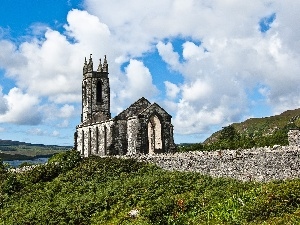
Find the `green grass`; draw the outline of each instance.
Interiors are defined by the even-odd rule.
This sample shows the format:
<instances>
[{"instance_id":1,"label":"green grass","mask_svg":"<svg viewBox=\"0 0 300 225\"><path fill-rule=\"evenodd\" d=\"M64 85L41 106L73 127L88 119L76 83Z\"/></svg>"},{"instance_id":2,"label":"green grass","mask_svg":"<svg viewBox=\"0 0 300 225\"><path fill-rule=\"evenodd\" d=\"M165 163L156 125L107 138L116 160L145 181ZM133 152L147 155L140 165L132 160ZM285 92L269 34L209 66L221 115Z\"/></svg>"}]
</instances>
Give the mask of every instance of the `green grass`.
<instances>
[{"instance_id":1,"label":"green grass","mask_svg":"<svg viewBox=\"0 0 300 225\"><path fill-rule=\"evenodd\" d=\"M300 179L265 183L251 182L242 182L227 178L213 178L196 173L176 172L165 171L155 166L129 159L125 160L113 158L101 158L93 157L81 160L76 152L67 152L52 160L59 163L40 166L30 172L14 175L6 173L3 167L0 177L0 224L137 224L300 224ZM140 212L137 218L131 218L128 213L131 209L136 209Z\"/></svg>"}]
</instances>

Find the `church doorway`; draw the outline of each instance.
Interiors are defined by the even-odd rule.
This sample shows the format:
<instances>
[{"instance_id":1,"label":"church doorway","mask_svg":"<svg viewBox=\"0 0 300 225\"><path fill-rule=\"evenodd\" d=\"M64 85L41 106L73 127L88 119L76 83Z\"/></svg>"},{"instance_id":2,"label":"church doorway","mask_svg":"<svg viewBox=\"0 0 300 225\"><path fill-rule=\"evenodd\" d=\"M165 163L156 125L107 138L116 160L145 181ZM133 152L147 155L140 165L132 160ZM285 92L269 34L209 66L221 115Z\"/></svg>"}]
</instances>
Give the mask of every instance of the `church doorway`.
<instances>
[{"instance_id":1,"label":"church doorway","mask_svg":"<svg viewBox=\"0 0 300 225\"><path fill-rule=\"evenodd\" d=\"M163 151L162 142L162 126L160 120L156 115L152 115L149 120L148 123L148 152L149 154L160 153Z\"/></svg>"}]
</instances>

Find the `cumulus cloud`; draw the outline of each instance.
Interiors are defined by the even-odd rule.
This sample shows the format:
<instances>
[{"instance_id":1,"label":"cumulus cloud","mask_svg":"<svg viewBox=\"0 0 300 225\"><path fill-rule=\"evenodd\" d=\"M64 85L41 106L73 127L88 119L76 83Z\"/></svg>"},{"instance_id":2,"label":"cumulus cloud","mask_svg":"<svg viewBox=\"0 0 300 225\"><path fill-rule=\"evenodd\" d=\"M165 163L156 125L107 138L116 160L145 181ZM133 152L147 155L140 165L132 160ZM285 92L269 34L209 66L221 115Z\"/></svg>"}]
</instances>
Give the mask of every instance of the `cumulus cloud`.
<instances>
[{"instance_id":1,"label":"cumulus cloud","mask_svg":"<svg viewBox=\"0 0 300 225\"><path fill-rule=\"evenodd\" d=\"M60 132L56 130L54 130L51 135L51 136L55 137L59 137L60 136Z\"/></svg>"},{"instance_id":2,"label":"cumulus cloud","mask_svg":"<svg viewBox=\"0 0 300 225\"><path fill-rule=\"evenodd\" d=\"M39 124L41 121L41 115L38 109L39 99L35 96L29 95L31 94L23 93L20 89L16 88L12 88L9 93L3 97L7 102L7 111L3 114L0 115L0 122L7 122L19 124L27 124L32 125Z\"/></svg>"},{"instance_id":3,"label":"cumulus cloud","mask_svg":"<svg viewBox=\"0 0 300 225\"><path fill-rule=\"evenodd\" d=\"M175 84L168 81L166 81L164 82L166 89L166 93L168 97L172 99L176 98L180 91L180 87L179 87Z\"/></svg>"},{"instance_id":4,"label":"cumulus cloud","mask_svg":"<svg viewBox=\"0 0 300 225\"><path fill-rule=\"evenodd\" d=\"M159 42L156 46L159 54L162 58L170 67L172 69L178 71L176 70L180 70L179 55L177 52L174 52L173 45L169 42L166 44Z\"/></svg>"},{"instance_id":5,"label":"cumulus cloud","mask_svg":"<svg viewBox=\"0 0 300 225\"><path fill-rule=\"evenodd\" d=\"M28 130L27 129L27 134L38 136L48 136L48 132L39 128L33 128Z\"/></svg>"},{"instance_id":6,"label":"cumulus cloud","mask_svg":"<svg viewBox=\"0 0 300 225\"><path fill-rule=\"evenodd\" d=\"M0 85L0 115L3 114L5 114L7 112L8 108L7 101L2 92L2 88Z\"/></svg>"},{"instance_id":7,"label":"cumulus cloud","mask_svg":"<svg viewBox=\"0 0 300 225\"><path fill-rule=\"evenodd\" d=\"M73 105L71 105L66 104L60 108L59 117L66 118L68 118L72 116L75 110L75 109Z\"/></svg>"},{"instance_id":8,"label":"cumulus cloud","mask_svg":"<svg viewBox=\"0 0 300 225\"><path fill-rule=\"evenodd\" d=\"M69 126L69 121L66 119L64 120L56 126L60 127L58 128L65 128Z\"/></svg>"},{"instance_id":9,"label":"cumulus cloud","mask_svg":"<svg viewBox=\"0 0 300 225\"><path fill-rule=\"evenodd\" d=\"M56 117L64 121L56 124L63 125L76 111L72 104L79 103L81 99L81 80L83 57L93 53L94 65L99 57L108 54L111 88L112 112L116 113L141 96L160 101L157 88L158 84L154 82L152 70L143 61L145 55L157 52L160 58L170 70L180 74L181 78L180 84L171 77L161 81L166 89L166 99L162 101L166 108L172 110L176 133L199 133L207 131L210 126L217 125L221 126L244 118L251 110L251 94L260 94L264 102L275 112L279 112L300 106L300 90L298 86L300 79L300 43L299 38L300 34L299 23L300 15L297 10L300 6L300 2L289 0L283 3L275 0L231 1L209 1L181 0L149 1L129 0L125 2L96 0L85 0L86 11L73 10L68 13L64 34L47 27L42 38L34 37L18 45L6 40L0 40L0 67L5 69L6 75L17 81L17 86L6 95L0 96L0 121L20 123L27 121L41 121L39 112L31 110L37 107L50 119L49 109L56 109L58 113ZM12 102L22 98L30 104L21 104L25 111L32 112L29 117L24 119L18 104ZM39 108L39 98L47 99L48 103ZM179 38L182 42L181 48L175 48L175 43ZM271 16L275 17L271 20L265 20ZM262 20L266 28L262 29Z\"/></svg>"},{"instance_id":10,"label":"cumulus cloud","mask_svg":"<svg viewBox=\"0 0 300 225\"><path fill-rule=\"evenodd\" d=\"M124 87L119 96L120 96L123 101L127 100L131 101L143 96L147 98L150 98L156 94L157 94L157 88L153 85L152 81L152 77L150 72L148 68L143 64L143 62L136 60L130 60L129 64L125 69L125 74L126 78L124 83Z\"/></svg>"}]
</instances>

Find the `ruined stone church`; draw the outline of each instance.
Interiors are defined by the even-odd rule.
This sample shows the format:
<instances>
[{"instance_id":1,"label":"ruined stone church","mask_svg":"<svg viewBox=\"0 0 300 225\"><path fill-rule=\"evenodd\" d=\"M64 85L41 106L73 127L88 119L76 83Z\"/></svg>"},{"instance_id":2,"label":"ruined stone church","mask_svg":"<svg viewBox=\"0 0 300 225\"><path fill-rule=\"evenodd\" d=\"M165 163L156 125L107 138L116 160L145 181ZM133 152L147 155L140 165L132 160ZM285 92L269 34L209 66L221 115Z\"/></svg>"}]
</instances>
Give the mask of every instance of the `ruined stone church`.
<instances>
[{"instance_id":1,"label":"ruined stone church","mask_svg":"<svg viewBox=\"0 0 300 225\"><path fill-rule=\"evenodd\" d=\"M148 100L143 97L132 104L129 107L113 118L111 118L110 107L110 91L108 67L106 55L102 65L101 58L97 71L93 71L93 61L91 55L88 63L85 58L83 69L82 92L82 106L81 123L76 127L76 131L74 136L75 142L75 147L83 156L87 157L91 155L114 155L137 154L149 154L175 152L175 146L173 136L173 126L171 123L171 116L161 107L155 103L151 104Z\"/></svg>"}]
</instances>

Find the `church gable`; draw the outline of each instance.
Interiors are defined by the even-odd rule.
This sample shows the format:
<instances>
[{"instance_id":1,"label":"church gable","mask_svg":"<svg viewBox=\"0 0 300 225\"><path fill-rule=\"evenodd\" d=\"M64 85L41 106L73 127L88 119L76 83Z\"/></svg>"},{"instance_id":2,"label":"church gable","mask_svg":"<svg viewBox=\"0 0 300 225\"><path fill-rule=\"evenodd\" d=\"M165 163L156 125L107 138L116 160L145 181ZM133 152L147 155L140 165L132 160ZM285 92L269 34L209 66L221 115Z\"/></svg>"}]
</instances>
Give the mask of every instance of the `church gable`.
<instances>
[{"instance_id":1,"label":"church gable","mask_svg":"<svg viewBox=\"0 0 300 225\"><path fill-rule=\"evenodd\" d=\"M171 115L170 115L161 107L156 103L153 103L141 112L139 113L139 117L149 118L151 115L156 114L160 117L165 121L171 121Z\"/></svg>"},{"instance_id":2,"label":"church gable","mask_svg":"<svg viewBox=\"0 0 300 225\"><path fill-rule=\"evenodd\" d=\"M129 118L130 117L138 115L141 112L151 105L151 103L145 98L143 97L141 98L131 105L117 116L116 115L116 119L121 120L125 120Z\"/></svg>"}]
</instances>

